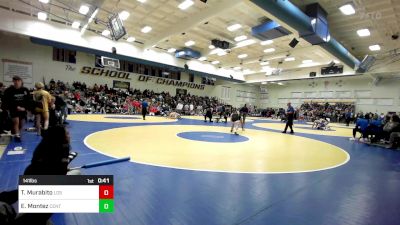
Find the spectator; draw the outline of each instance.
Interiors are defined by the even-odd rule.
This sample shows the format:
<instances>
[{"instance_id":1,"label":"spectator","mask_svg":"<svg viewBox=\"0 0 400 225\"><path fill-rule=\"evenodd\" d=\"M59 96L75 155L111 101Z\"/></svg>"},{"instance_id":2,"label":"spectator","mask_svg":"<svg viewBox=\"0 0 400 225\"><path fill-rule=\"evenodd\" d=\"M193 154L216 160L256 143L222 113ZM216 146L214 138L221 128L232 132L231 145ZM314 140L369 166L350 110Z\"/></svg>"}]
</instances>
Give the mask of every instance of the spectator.
<instances>
[{"instance_id":1,"label":"spectator","mask_svg":"<svg viewBox=\"0 0 400 225\"><path fill-rule=\"evenodd\" d=\"M362 137L363 138L366 139L366 130L369 124L369 114L365 115L365 118L362 116L359 117L356 122L356 126L353 130L353 138L350 140L355 140L356 134L357 132L361 133L361 136L360 141Z\"/></svg>"},{"instance_id":2,"label":"spectator","mask_svg":"<svg viewBox=\"0 0 400 225\"><path fill-rule=\"evenodd\" d=\"M345 118L346 126L349 126L351 120L352 112L350 110L346 109L345 114Z\"/></svg>"},{"instance_id":3,"label":"spectator","mask_svg":"<svg viewBox=\"0 0 400 225\"><path fill-rule=\"evenodd\" d=\"M394 114L393 116L392 114L390 121L388 123L387 122L383 128L383 133L382 138L386 140L388 140L390 138L390 134L397 131L400 125L400 119L398 115Z\"/></svg>"},{"instance_id":4,"label":"spectator","mask_svg":"<svg viewBox=\"0 0 400 225\"><path fill-rule=\"evenodd\" d=\"M383 122L377 114L375 114L369 124L369 125L366 130L366 135L369 139L370 136L372 136L370 140L372 141L370 142L375 142L379 140L380 133L384 132L383 131Z\"/></svg>"},{"instance_id":5,"label":"spectator","mask_svg":"<svg viewBox=\"0 0 400 225\"><path fill-rule=\"evenodd\" d=\"M8 130L10 126L9 127L8 120L8 116L6 112L5 106L2 101L3 101L4 91L5 91L3 83L0 82L0 134L3 134L7 128Z\"/></svg>"},{"instance_id":6,"label":"spectator","mask_svg":"<svg viewBox=\"0 0 400 225\"><path fill-rule=\"evenodd\" d=\"M12 80L14 84L5 90L3 99L4 107L9 113L9 114L12 119L12 133L16 142L21 142L21 131L23 127L24 123L30 103L30 94L28 89L24 87L22 79L18 76L14 76Z\"/></svg>"},{"instance_id":7,"label":"spectator","mask_svg":"<svg viewBox=\"0 0 400 225\"><path fill-rule=\"evenodd\" d=\"M26 175L63 175L70 174L68 175L81 174L78 170L69 171L68 166L69 162L78 154L74 153L70 153L70 139L67 130L61 126L48 128L48 131L43 134L43 138L35 150L30 164L26 169L24 173ZM0 223L6 225L19 225L30 224L41 225L52 224L48 221L52 215L51 213L37 213L39 214L26 213L17 215L11 206L13 204L18 201L18 190L13 190L15 191L4 192L0 194L0 201L7 203L8 216L6 221L1 221L4 217L1 211Z\"/></svg>"},{"instance_id":8,"label":"spectator","mask_svg":"<svg viewBox=\"0 0 400 225\"><path fill-rule=\"evenodd\" d=\"M65 100L64 101L65 96L62 94L64 93L56 92L55 97L55 108L56 112L60 114L60 120L61 124L63 124L67 125L69 123L65 120L67 119L68 111L67 104Z\"/></svg>"}]
</instances>

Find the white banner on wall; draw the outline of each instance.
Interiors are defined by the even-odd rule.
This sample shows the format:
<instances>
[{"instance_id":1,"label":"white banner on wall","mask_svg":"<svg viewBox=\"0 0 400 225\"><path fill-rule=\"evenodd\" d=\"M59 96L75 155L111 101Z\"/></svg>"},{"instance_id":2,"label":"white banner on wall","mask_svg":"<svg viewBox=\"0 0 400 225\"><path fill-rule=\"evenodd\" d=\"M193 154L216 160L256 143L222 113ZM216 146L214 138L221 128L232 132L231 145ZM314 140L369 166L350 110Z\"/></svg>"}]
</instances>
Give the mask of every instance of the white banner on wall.
<instances>
[{"instance_id":1,"label":"white banner on wall","mask_svg":"<svg viewBox=\"0 0 400 225\"><path fill-rule=\"evenodd\" d=\"M340 98L352 98L352 92L350 91L336 91L337 97Z\"/></svg>"},{"instance_id":2,"label":"white banner on wall","mask_svg":"<svg viewBox=\"0 0 400 225\"><path fill-rule=\"evenodd\" d=\"M303 94L302 92L292 92L291 94L292 96L290 97L295 98L302 98Z\"/></svg>"},{"instance_id":3,"label":"white banner on wall","mask_svg":"<svg viewBox=\"0 0 400 225\"><path fill-rule=\"evenodd\" d=\"M308 98L317 98L318 96L318 92L305 92L305 97Z\"/></svg>"},{"instance_id":4,"label":"white banner on wall","mask_svg":"<svg viewBox=\"0 0 400 225\"><path fill-rule=\"evenodd\" d=\"M371 93L371 91L369 90L356 90L355 93L356 97L361 98L368 98L372 96Z\"/></svg>"},{"instance_id":5,"label":"white banner on wall","mask_svg":"<svg viewBox=\"0 0 400 225\"><path fill-rule=\"evenodd\" d=\"M357 102L355 102L359 105L373 105L374 103L374 99L357 99Z\"/></svg>"},{"instance_id":6,"label":"white banner on wall","mask_svg":"<svg viewBox=\"0 0 400 225\"><path fill-rule=\"evenodd\" d=\"M336 97L334 95L334 91L321 91L320 94L321 97L324 98L332 98Z\"/></svg>"},{"instance_id":7,"label":"white banner on wall","mask_svg":"<svg viewBox=\"0 0 400 225\"><path fill-rule=\"evenodd\" d=\"M384 98L380 99L376 99L376 104L380 106L393 106L394 104L394 99L392 98Z\"/></svg>"},{"instance_id":8,"label":"white banner on wall","mask_svg":"<svg viewBox=\"0 0 400 225\"><path fill-rule=\"evenodd\" d=\"M2 59L3 65L3 67L4 81L8 82L12 82L13 75L14 76L20 76L24 83L33 83L32 63L27 62L23 62L14 60Z\"/></svg>"}]
</instances>

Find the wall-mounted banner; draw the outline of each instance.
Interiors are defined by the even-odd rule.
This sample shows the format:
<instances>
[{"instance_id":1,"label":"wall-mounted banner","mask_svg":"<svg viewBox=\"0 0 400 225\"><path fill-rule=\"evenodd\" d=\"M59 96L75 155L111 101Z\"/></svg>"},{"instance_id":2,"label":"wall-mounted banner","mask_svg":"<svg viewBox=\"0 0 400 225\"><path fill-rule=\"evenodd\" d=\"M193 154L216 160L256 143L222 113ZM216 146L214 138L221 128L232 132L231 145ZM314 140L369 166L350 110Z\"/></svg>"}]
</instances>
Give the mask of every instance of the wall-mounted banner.
<instances>
[{"instance_id":1,"label":"wall-mounted banner","mask_svg":"<svg viewBox=\"0 0 400 225\"><path fill-rule=\"evenodd\" d=\"M204 84L197 84L190 82L185 82L177 80L170 79L158 77L154 77L145 75L140 75L138 79L138 81L147 82L152 82L156 84L166 85L170 85L178 87L185 87L195 89L204 90L205 86Z\"/></svg>"},{"instance_id":2,"label":"wall-mounted banner","mask_svg":"<svg viewBox=\"0 0 400 225\"><path fill-rule=\"evenodd\" d=\"M125 89L129 90L130 86L130 82L122 81L113 80L113 88Z\"/></svg>"},{"instance_id":3,"label":"wall-mounted banner","mask_svg":"<svg viewBox=\"0 0 400 225\"><path fill-rule=\"evenodd\" d=\"M14 60L2 59L3 65L3 67L4 81L8 82L12 82L13 75L14 76L20 76L24 83L33 83L33 74L32 63L28 62L23 62Z\"/></svg>"},{"instance_id":4,"label":"wall-mounted banner","mask_svg":"<svg viewBox=\"0 0 400 225\"><path fill-rule=\"evenodd\" d=\"M102 76L112 78L117 78L127 80L131 80L130 73L128 72L112 70L110 70L103 68L92 67L84 66L83 68L82 66L81 73L83 74L87 74L97 76Z\"/></svg>"},{"instance_id":5,"label":"wall-mounted banner","mask_svg":"<svg viewBox=\"0 0 400 225\"><path fill-rule=\"evenodd\" d=\"M138 75L138 81L145 82L152 82L156 84L165 85L169 85L177 87L188 88L203 90L205 89L205 85L203 84L198 84L190 82L185 82L166 78L156 77L145 75ZM104 68L93 67L87 66L83 66L80 72L83 74L87 74L90 75L107 77L112 78L117 78L125 80L132 80L131 74L128 72L121 71L111 70Z\"/></svg>"}]
</instances>

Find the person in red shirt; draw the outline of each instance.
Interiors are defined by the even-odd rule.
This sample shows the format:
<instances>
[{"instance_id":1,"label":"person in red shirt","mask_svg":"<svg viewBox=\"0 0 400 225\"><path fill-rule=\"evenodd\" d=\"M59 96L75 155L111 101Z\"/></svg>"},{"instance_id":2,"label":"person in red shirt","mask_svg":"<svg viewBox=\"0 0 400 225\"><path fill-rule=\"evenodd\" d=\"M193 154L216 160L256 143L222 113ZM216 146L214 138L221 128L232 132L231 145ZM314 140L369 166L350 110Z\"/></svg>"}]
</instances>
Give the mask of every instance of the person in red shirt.
<instances>
[{"instance_id":1,"label":"person in red shirt","mask_svg":"<svg viewBox=\"0 0 400 225\"><path fill-rule=\"evenodd\" d=\"M77 102L79 102L81 98L79 90L78 92L77 90L74 94L74 98L75 98Z\"/></svg>"},{"instance_id":2,"label":"person in red shirt","mask_svg":"<svg viewBox=\"0 0 400 225\"><path fill-rule=\"evenodd\" d=\"M135 112L134 110L134 112L135 114L139 112L141 105L139 101L138 100L134 100L132 103L134 107Z\"/></svg>"}]
</instances>

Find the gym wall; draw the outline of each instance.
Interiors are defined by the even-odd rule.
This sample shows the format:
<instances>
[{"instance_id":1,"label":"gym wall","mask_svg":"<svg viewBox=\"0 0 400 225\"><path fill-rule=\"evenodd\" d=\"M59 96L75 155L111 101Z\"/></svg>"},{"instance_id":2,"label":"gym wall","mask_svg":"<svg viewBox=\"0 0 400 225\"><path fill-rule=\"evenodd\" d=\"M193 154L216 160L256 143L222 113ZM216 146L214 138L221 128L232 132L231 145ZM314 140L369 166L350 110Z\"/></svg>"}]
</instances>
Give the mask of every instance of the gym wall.
<instances>
[{"instance_id":1,"label":"gym wall","mask_svg":"<svg viewBox=\"0 0 400 225\"><path fill-rule=\"evenodd\" d=\"M389 111L400 112L400 79L392 78L384 78L378 82L375 82L369 75L360 75L362 76L316 79L301 80L284 82L283 86L272 84L267 85L268 93L268 104L262 103L261 107L265 106L265 105L277 107L286 107L286 102L290 101L296 106L300 105L304 101L312 99L317 100L327 99L329 101L344 100L353 101L355 102L357 111L370 112L385 113Z\"/></svg>"},{"instance_id":2,"label":"gym wall","mask_svg":"<svg viewBox=\"0 0 400 225\"><path fill-rule=\"evenodd\" d=\"M94 55L81 52L77 52L76 59L76 64L56 61L53 61L53 48L48 46L44 46L31 43L28 37L24 37L19 35L8 34L2 33L0 37L0 60L6 59L32 63L33 82L29 84L25 84L26 87L33 87L34 83L39 81L41 82L45 81L48 82L52 79L71 83L75 81L85 82L89 86L96 84L106 84L111 88L113 85L113 80L130 81L130 87L142 90L147 89L153 90L157 92L166 91L175 94L177 88L181 88L187 89L188 93L201 96L217 97L226 103L238 107L244 105L245 103L258 106L258 97L259 87L255 85L238 84L221 80L217 80L215 86L205 85L204 90L195 89L184 87L179 87L168 85L158 84L155 82L149 82L139 81L140 74L130 73L130 80L84 74L81 71L83 67L95 67L95 57ZM12 83L4 81L4 75L3 62L0 61L0 81L8 85ZM181 81L186 82L190 81L188 73L181 73ZM201 84L201 76L195 76L194 83ZM153 80L157 79L155 76Z\"/></svg>"}]
</instances>

